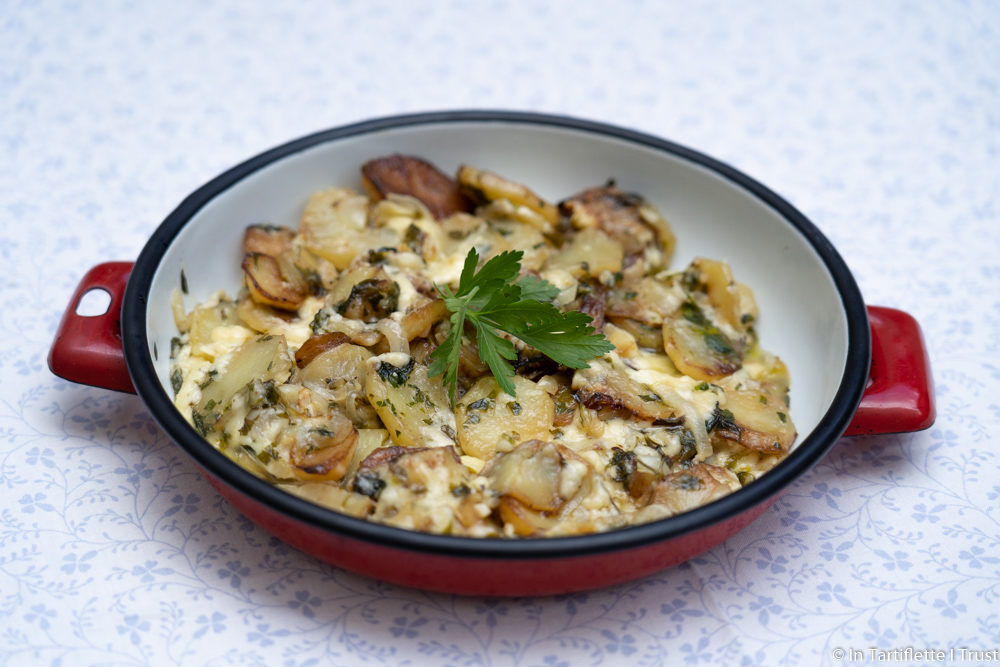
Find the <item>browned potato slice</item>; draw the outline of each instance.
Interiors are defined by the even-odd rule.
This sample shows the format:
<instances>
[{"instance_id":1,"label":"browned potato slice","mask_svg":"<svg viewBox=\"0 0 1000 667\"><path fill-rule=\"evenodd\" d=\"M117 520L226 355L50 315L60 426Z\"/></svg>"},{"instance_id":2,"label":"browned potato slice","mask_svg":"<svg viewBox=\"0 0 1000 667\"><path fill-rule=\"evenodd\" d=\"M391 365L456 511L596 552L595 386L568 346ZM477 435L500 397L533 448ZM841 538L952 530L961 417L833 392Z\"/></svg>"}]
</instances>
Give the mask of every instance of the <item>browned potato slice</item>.
<instances>
[{"instance_id":1,"label":"browned potato slice","mask_svg":"<svg viewBox=\"0 0 1000 667\"><path fill-rule=\"evenodd\" d=\"M655 391L633 380L615 369L605 361L598 359L590 362L590 368L577 370L573 379L573 387L582 403L588 407L601 413L602 418L610 418L632 414L641 419L649 420L662 425L678 425L683 423L683 410L669 404L668 400L661 396Z\"/></svg>"},{"instance_id":2,"label":"browned potato slice","mask_svg":"<svg viewBox=\"0 0 1000 667\"><path fill-rule=\"evenodd\" d=\"M697 380L710 381L730 375L742 366L742 341L731 341L713 324L695 304L686 302L674 318L665 320L662 328L664 349L667 355L681 372Z\"/></svg>"},{"instance_id":3,"label":"browned potato slice","mask_svg":"<svg viewBox=\"0 0 1000 667\"><path fill-rule=\"evenodd\" d=\"M593 469L584 459L568 448L556 443L535 440L524 443L512 451L495 457L482 473L491 479L493 489L503 495L497 513L514 533L522 536L543 533L557 526L556 514L564 514L576 503L571 501L587 496L594 488Z\"/></svg>"},{"instance_id":4,"label":"browned potato slice","mask_svg":"<svg viewBox=\"0 0 1000 667\"><path fill-rule=\"evenodd\" d=\"M655 484L649 501L649 505L661 505L667 507L674 514L685 512L723 497L740 488L739 481L733 473L723 468L704 463L698 463L687 469L667 476Z\"/></svg>"},{"instance_id":5,"label":"browned potato slice","mask_svg":"<svg viewBox=\"0 0 1000 667\"><path fill-rule=\"evenodd\" d=\"M516 206L524 206L538 214L550 225L554 225L559 222L560 216L558 209L552 204L544 200L525 186L488 171L483 171L467 165L461 165L458 174L458 180L463 190L482 202L506 199Z\"/></svg>"},{"instance_id":6,"label":"browned potato slice","mask_svg":"<svg viewBox=\"0 0 1000 667\"><path fill-rule=\"evenodd\" d=\"M295 235L295 231L289 228L265 224L247 226L244 238L244 246L246 253L259 253L276 256L291 249Z\"/></svg>"},{"instance_id":7,"label":"browned potato slice","mask_svg":"<svg viewBox=\"0 0 1000 667\"><path fill-rule=\"evenodd\" d=\"M301 275L298 283L286 280L283 274L281 265L275 257L260 253L248 253L244 258L242 265L246 278L246 282L252 298L259 303L286 310L296 310L305 298L307 293L304 285L301 281Z\"/></svg>"},{"instance_id":8,"label":"browned potato slice","mask_svg":"<svg viewBox=\"0 0 1000 667\"><path fill-rule=\"evenodd\" d=\"M726 406L724 410L718 407L709 422L712 432L752 450L771 453L787 452L795 440L796 429L787 413L788 407L773 397L759 391L739 390L726 392Z\"/></svg>"},{"instance_id":9,"label":"browned potato slice","mask_svg":"<svg viewBox=\"0 0 1000 667\"><path fill-rule=\"evenodd\" d=\"M311 382L330 387L338 386L349 381L357 383L359 389L363 390L366 373L365 361L373 355L366 348L352 344L350 338L343 334L327 334L333 336L344 336L346 341L330 347L318 353L303 367L298 376L299 381L304 383Z\"/></svg>"},{"instance_id":10,"label":"browned potato slice","mask_svg":"<svg viewBox=\"0 0 1000 667\"><path fill-rule=\"evenodd\" d=\"M366 191L373 200L381 200L391 193L411 196L423 203L436 219L442 219L458 212L471 212L473 208L472 203L460 190L456 182L433 165L419 158L397 154L369 161L362 168L362 180Z\"/></svg>"},{"instance_id":11,"label":"browned potato slice","mask_svg":"<svg viewBox=\"0 0 1000 667\"><path fill-rule=\"evenodd\" d=\"M576 229L598 228L620 243L626 255L639 253L656 244L668 259L673 250L674 238L669 226L654 208L638 195L627 193L613 186L605 186L586 190L560 203L560 208L569 218Z\"/></svg>"},{"instance_id":12,"label":"browned potato slice","mask_svg":"<svg viewBox=\"0 0 1000 667\"><path fill-rule=\"evenodd\" d=\"M296 364L300 369L305 368L319 355L345 343L350 343L351 339L348 335L341 332L328 333L318 334L311 337L296 351L295 356Z\"/></svg>"},{"instance_id":13,"label":"browned potato slice","mask_svg":"<svg viewBox=\"0 0 1000 667\"><path fill-rule=\"evenodd\" d=\"M510 449L522 442L538 438L550 438L555 408L551 397L534 382L520 376L513 377L516 395L511 396L501 391L493 375L480 378L455 407L455 416L458 427L458 439L465 453L487 461L498 449Z\"/></svg>"},{"instance_id":14,"label":"browned potato slice","mask_svg":"<svg viewBox=\"0 0 1000 667\"><path fill-rule=\"evenodd\" d=\"M516 535L523 537L544 533L556 526L559 520L557 516L550 517L533 510L513 496L505 495L501 499L497 509L498 516L505 525L510 525Z\"/></svg>"},{"instance_id":15,"label":"browned potato slice","mask_svg":"<svg viewBox=\"0 0 1000 667\"><path fill-rule=\"evenodd\" d=\"M343 477L352 461L358 438L358 432L348 418L338 412L333 412L321 420L312 420L288 429L284 433L285 443L279 442L277 447L287 446L289 453L289 461L295 469L297 477L305 481L312 480L338 481Z\"/></svg>"},{"instance_id":16,"label":"browned potato slice","mask_svg":"<svg viewBox=\"0 0 1000 667\"><path fill-rule=\"evenodd\" d=\"M427 337L432 326L450 314L443 299L437 299L414 310L402 318L401 325L404 335L409 340Z\"/></svg>"},{"instance_id":17,"label":"browned potato slice","mask_svg":"<svg viewBox=\"0 0 1000 667\"><path fill-rule=\"evenodd\" d=\"M256 302L248 296L239 302L237 313L240 319L246 326L259 332L264 332L288 325L296 319L296 314L285 310L275 309L267 305Z\"/></svg>"}]
</instances>

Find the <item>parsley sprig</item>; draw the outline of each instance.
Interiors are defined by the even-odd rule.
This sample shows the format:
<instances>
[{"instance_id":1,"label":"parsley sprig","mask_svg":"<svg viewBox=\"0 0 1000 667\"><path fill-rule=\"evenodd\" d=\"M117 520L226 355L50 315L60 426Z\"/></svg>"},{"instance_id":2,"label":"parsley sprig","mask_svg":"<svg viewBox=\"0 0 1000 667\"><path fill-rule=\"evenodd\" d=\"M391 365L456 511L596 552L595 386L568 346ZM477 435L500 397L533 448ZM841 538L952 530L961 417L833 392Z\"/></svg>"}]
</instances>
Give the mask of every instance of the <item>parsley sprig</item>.
<instances>
[{"instance_id":1,"label":"parsley sprig","mask_svg":"<svg viewBox=\"0 0 1000 667\"><path fill-rule=\"evenodd\" d=\"M506 251L492 258L477 272L479 256L474 247L466 257L457 292L453 292L448 286L436 286L451 314L451 330L447 338L431 355L433 361L428 372L429 376L443 375L453 404L457 385L460 352L465 321L471 322L476 331L480 359L488 365L501 389L509 395L515 395L514 370L508 362L516 359L517 354L511 341L500 336L498 331L506 332L538 350L553 360L570 368L588 368L588 361L612 351L614 347L603 335L594 333L591 317L581 312L562 312L549 302L560 291L548 282L529 275L518 278L522 251Z\"/></svg>"}]
</instances>

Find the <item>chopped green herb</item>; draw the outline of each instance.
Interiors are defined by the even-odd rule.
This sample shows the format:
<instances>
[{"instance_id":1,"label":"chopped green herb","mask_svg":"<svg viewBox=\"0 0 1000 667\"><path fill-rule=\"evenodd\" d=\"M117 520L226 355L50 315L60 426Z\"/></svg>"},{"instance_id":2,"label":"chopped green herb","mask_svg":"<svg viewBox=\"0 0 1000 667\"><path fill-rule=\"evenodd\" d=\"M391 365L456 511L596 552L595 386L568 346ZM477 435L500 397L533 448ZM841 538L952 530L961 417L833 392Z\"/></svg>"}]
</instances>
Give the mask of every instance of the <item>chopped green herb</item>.
<instances>
[{"instance_id":1,"label":"chopped green herb","mask_svg":"<svg viewBox=\"0 0 1000 667\"><path fill-rule=\"evenodd\" d=\"M528 276L518 279L522 251L506 251L489 260L477 271L479 256L474 247L467 255L457 291L453 293L448 286L436 286L452 314L451 321L452 327L447 339L431 355L430 376L443 375L453 405L457 386L459 357L465 321L471 322L476 331L480 358L487 363L500 387L507 395L516 395L512 378L515 373L509 362L517 358L513 343L499 335L499 331L506 332L538 350L553 360L570 368L587 368L589 360L603 355L615 349L603 335L595 334L590 316L577 311L563 313L550 303L544 302L558 295L558 289L543 280Z\"/></svg>"},{"instance_id":2,"label":"chopped green herb","mask_svg":"<svg viewBox=\"0 0 1000 667\"><path fill-rule=\"evenodd\" d=\"M782 423L787 423L787 417L785 413L779 411L777 414Z\"/></svg>"},{"instance_id":3,"label":"chopped green herb","mask_svg":"<svg viewBox=\"0 0 1000 667\"><path fill-rule=\"evenodd\" d=\"M512 414L516 416L521 414L522 410L522 406L516 401L512 401L507 404L507 408L511 411Z\"/></svg>"},{"instance_id":4,"label":"chopped green herb","mask_svg":"<svg viewBox=\"0 0 1000 667\"><path fill-rule=\"evenodd\" d=\"M415 360L410 356L408 363L401 367L397 367L384 361L379 363L376 372L381 380L388 382L396 389L406 383L415 366Z\"/></svg>"}]
</instances>

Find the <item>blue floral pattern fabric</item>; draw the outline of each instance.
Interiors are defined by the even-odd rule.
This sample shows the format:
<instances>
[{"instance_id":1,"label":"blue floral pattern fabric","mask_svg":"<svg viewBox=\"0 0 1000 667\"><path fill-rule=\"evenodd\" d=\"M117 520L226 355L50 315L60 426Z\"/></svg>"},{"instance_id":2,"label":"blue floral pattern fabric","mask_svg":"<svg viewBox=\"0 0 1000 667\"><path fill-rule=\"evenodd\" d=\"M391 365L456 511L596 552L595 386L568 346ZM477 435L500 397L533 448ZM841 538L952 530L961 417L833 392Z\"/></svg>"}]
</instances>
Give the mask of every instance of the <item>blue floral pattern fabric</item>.
<instances>
[{"instance_id":1,"label":"blue floral pattern fabric","mask_svg":"<svg viewBox=\"0 0 1000 667\"><path fill-rule=\"evenodd\" d=\"M868 648L1000 649L1000 145L1000 5L986 0L946 3L885 2L621 3L495 1L486 4L377 2L283 3L205 1L88 3L12 0L0 19L0 546L0 665L420 665L558 667L585 665L844 665L837 648L864 652L854 663L875 662ZM868 302L906 309L923 325L936 381L938 422L925 433L844 439L749 529L688 563L625 585L572 595L504 600L454 597L391 586L334 568L276 541L221 500L181 451L164 436L136 397L70 384L51 376L44 361L63 308L82 273L100 261L133 259L157 224L185 195L224 169L266 148L313 131L379 115L445 108L509 108L568 114L631 127L685 144L733 164L787 197L826 233L850 265Z\"/></svg>"}]
</instances>

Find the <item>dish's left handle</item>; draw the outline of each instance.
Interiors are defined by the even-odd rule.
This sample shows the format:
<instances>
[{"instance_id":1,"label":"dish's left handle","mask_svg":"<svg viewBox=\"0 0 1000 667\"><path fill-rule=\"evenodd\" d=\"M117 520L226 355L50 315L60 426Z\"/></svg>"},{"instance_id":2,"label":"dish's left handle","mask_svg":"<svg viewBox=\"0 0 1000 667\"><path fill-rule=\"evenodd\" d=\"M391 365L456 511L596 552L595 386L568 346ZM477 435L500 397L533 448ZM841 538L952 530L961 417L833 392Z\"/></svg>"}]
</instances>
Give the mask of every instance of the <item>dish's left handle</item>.
<instances>
[{"instance_id":1,"label":"dish's left handle","mask_svg":"<svg viewBox=\"0 0 1000 667\"><path fill-rule=\"evenodd\" d=\"M76 289L64 314L48 356L49 369L56 375L72 382L130 393L136 393L126 365L122 347L120 314L124 292L133 262L107 262L94 267L85 275ZM79 314L82 298L95 290L102 290L112 299L105 312L94 315Z\"/></svg>"}]
</instances>

